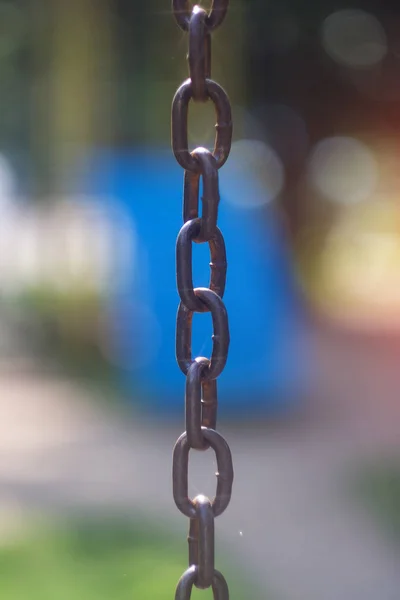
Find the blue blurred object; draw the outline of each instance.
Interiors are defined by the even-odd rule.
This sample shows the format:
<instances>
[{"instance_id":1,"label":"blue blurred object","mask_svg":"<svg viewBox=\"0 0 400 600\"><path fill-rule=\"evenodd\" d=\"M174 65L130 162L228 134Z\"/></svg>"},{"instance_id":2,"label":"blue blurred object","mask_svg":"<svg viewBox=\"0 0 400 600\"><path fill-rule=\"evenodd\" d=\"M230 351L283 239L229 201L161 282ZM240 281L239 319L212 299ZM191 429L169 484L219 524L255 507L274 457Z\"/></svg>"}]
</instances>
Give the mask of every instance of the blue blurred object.
<instances>
[{"instance_id":1,"label":"blue blurred object","mask_svg":"<svg viewBox=\"0 0 400 600\"><path fill-rule=\"evenodd\" d=\"M110 341L123 381L135 400L166 415L182 410L185 379L175 360L175 333L176 315L179 299L176 289L175 268L175 241L182 223L183 172L174 159L170 150L150 149L144 152L116 153L99 152L91 161L86 175L90 194L126 215L135 224L136 242L129 269L115 264L115 278L109 297ZM224 301L228 310L231 344L226 368L218 380L219 400L222 413L251 416L263 412L287 411L296 407L307 383L308 354L299 335L303 320L300 298L295 286L288 253L281 227L272 210L244 206L231 200L252 195L252 178L232 183L226 164L220 171L221 199L219 213L219 226L225 238L228 262L227 286ZM209 356L211 348L211 317L205 313L193 316L193 355ZM207 287L209 279L209 259L208 244L193 247L195 285Z\"/></svg>"}]
</instances>

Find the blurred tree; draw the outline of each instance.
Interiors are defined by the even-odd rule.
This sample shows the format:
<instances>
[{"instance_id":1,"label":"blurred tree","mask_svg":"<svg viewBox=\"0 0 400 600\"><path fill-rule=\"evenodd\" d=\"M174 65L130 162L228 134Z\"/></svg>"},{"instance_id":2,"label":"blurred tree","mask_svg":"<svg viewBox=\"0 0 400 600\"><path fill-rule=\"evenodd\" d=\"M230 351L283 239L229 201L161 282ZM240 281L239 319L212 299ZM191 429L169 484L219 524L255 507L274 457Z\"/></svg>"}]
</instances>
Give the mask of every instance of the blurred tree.
<instances>
[{"instance_id":1,"label":"blurred tree","mask_svg":"<svg viewBox=\"0 0 400 600\"><path fill-rule=\"evenodd\" d=\"M145 3L131 0L0 0L0 79L2 90L0 101L0 145L11 158L22 157L29 176L28 189L38 197L54 192L68 191L72 171L83 155L94 147L133 146L140 144L154 144L169 145L171 100L177 86L188 74L186 61L187 35L179 30L172 16L170 1L149 0ZM213 76L227 88L234 103L243 105L247 96L244 83L243 18L242 0L237 0L224 25L213 39ZM227 51L231 56L228 66L224 57ZM20 169L19 180L24 175Z\"/></svg>"},{"instance_id":2,"label":"blurred tree","mask_svg":"<svg viewBox=\"0 0 400 600\"><path fill-rule=\"evenodd\" d=\"M114 89L110 83L114 61L114 50L110 22L110 15L108 0L68 0L51 0L50 6L52 26L50 34L50 46L52 58L50 65L50 112L48 116L50 124L51 165L52 185L57 191L68 188L74 162L93 146L111 142L113 135L113 121Z\"/></svg>"}]
</instances>

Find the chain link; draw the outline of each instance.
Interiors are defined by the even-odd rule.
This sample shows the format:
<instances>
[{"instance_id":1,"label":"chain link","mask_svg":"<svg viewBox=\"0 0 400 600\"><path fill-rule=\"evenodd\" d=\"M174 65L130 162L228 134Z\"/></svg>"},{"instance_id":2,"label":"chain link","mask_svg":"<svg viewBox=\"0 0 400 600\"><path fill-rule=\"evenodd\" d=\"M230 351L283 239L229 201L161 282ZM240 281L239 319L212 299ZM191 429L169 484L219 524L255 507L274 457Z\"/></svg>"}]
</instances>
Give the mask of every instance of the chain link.
<instances>
[{"instance_id":1,"label":"chain link","mask_svg":"<svg viewBox=\"0 0 400 600\"><path fill-rule=\"evenodd\" d=\"M192 588L196 583L198 575L198 568L195 564L185 571L178 583L175 596L175 600L190 600ZM213 593L214 600L229 600L229 593L227 584L221 573L215 569L211 585Z\"/></svg>"},{"instance_id":2,"label":"chain link","mask_svg":"<svg viewBox=\"0 0 400 600\"><path fill-rule=\"evenodd\" d=\"M211 36L206 24L207 16L207 12L196 5L193 9L192 17L189 22L189 50L188 54L189 70L189 75L193 85L193 100L205 102L207 100L206 83L206 79L211 79Z\"/></svg>"},{"instance_id":3,"label":"chain link","mask_svg":"<svg viewBox=\"0 0 400 600\"><path fill-rule=\"evenodd\" d=\"M229 0L213 0L211 9L208 14L206 22L208 29L210 32L217 28L223 21L228 10ZM196 10L196 5L191 11L190 6L190 0L173 0L173 10L175 18L178 24L184 31L188 31L190 22L192 15Z\"/></svg>"},{"instance_id":4,"label":"chain link","mask_svg":"<svg viewBox=\"0 0 400 600\"><path fill-rule=\"evenodd\" d=\"M203 357L198 357L191 364L188 371L186 380L185 403L185 408L186 430L189 446L194 449L201 450L205 450L209 448L209 444L203 439L202 427L215 429L217 420L217 385L216 380L207 381L203 379L204 375L204 369L211 364L209 360Z\"/></svg>"},{"instance_id":5,"label":"chain link","mask_svg":"<svg viewBox=\"0 0 400 600\"><path fill-rule=\"evenodd\" d=\"M193 291L195 295L205 306L211 313L213 325L213 347L209 367L205 370L204 379L216 379L224 369L227 357L230 339L229 335L227 311L223 302L219 296L209 288L195 288ZM179 366L184 374L187 374L189 367L193 360L191 354L192 320L194 311L190 310L181 302L178 309L176 332L176 356Z\"/></svg>"},{"instance_id":6,"label":"chain link","mask_svg":"<svg viewBox=\"0 0 400 600\"><path fill-rule=\"evenodd\" d=\"M176 245L177 285L179 295L184 305L190 310L198 312L207 312L207 307L196 295L193 288L192 261L192 241L198 242L198 237L201 230L201 219L194 219L186 222L179 232ZM211 272L209 288L222 298L224 293L227 267L225 247L224 239L220 230L216 228L214 237L208 240L211 259L210 266Z\"/></svg>"},{"instance_id":7,"label":"chain link","mask_svg":"<svg viewBox=\"0 0 400 600\"><path fill-rule=\"evenodd\" d=\"M192 156L188 148L188 111L189 103L193 96L194 91L192 81L188 78L177 90L174 97L172 107L172 147L175 157L178 162L184 169L197 173L201 172L201 166L196 157ZM217 162L218 169L226 162L231 148L232 128L231 107L227 94L221 86L211 79L205 79L205 88L207 97L211 99L214 104L217 118L216 133L213 155Z\"/></svg>"},{"instance_id":8,"label":"chain link","mask_svg":"<svg viewBox=\"0 0 400 600\"><path fill-rule=\"evenodd\" d=\"M213 237L217 227L218 211L218 207L220 199L217 163L209 150L199 147L190 154L200 166L200 172L196 173L189 171L185 171L184 182L183 216L185 222L190 219L198 217L199 194L200 176L202 176L203 186L203 190L202 203L203 207L200 232L195 240L197 242L204 242L209 240Z\"/></svg>"},{"instance_id":9,"label":"chain link","mask_svg":"<svg viewBox=\"0 0 400 600\"><path fill-rule=\"evenodd\" d=\"M225 510L230 502L233 479L233 470L232 459L230 449L225 439L215 430L203 426L201 429L203 437L215 452L218 470L216 474L217 480L217 484L216 493L212 503L213 512L216 517L222 514ZM178 439L175 445L173 453L173 495L176 506L183 514L190 518L196 517L196 511L194 501L189 498L188 491L188 477L189 455L190 447L186 430Z\"/></svg>"},{"instance_id":10,"label":"chain link","mask_svg":"<svg viewBox=\"0 0 400 600\"><path fill-rule=\"evenodd\" d=\"M174 501L179 510L190 519L188 540L189 550L189 566L179 581L174 600L190 600L193 585L201 589L212 588L214 600L229 600L228 586L222 574L215 569L214 519L224 512L230 502L233 480L233 469L230 449L226 441L216 430L218 401L216 380L225 366L230 342L227 311L222 299L225 288L227 265L224 237L217 225L219 197L218 169L225 163L230 151L232 134L231 109L229 99L223 88L211 79L211 32L222 23L228 8L228 0L213 0L209 13L198 6L190 7L190 0L173 0L172 5L174 16L179 26L188 33L188 46L189 78L177 89L172 104L172 149L177 161L184 169L183 225L177 237L176 250L176 271L177 287L180 300L177 317L176 334L176 354L178 365L186 376L185 405L185 417L186 429L176 442L173 453L172 477ZM216 494L212 501L202 495L190 500L188 486L189 453L191 449L203 451L211 447L215 454L218 468ZM217 115L216 136L213 152L200 147L190 151L188 147L188 107L191 99L196 102L213 101ZM210 359L203 357L193 358L191 349L192 321L194 312L210 312L213 326L213 347ZM209 288L193 288L192 243L208 243L211 257ZM199 199L200 177L202 181L202 215L199 217Z\"/></svg>"},{"instance_id":11,"label":"chain link","mask_svg":"<svg viewBox=\"0 0 400 600\"><path fill-rule=\"evenodd\" d=\"M196 517L190 520L190 526L188 539L189 549L189 566L197 565L198 567L196 584L198 588L205 589L211 586L215 570L214 563L214 556L215 552L214 543L214 516L212 506L210 500L201 494L194 499L196 511Z\"/></svg>"}]
</instances>

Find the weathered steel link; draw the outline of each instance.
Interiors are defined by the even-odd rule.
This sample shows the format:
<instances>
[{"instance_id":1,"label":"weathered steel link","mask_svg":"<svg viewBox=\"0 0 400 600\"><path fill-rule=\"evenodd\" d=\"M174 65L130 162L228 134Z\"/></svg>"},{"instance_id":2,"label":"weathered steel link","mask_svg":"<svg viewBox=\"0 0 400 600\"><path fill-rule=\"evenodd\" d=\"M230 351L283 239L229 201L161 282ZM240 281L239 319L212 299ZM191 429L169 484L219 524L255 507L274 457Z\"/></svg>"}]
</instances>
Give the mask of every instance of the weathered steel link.
<instances>
[{"instance_id":1,"label":"weathered steel link","mask_svg":"<svg viewBox=\"0 0 400 600\"><path fill-rule=\"evenodd\" d=\"M178 293L183 304L190 310L198 312L206 312L210 309L194 294L192 266L192 243L196 238L200 230L201 224L200 218L186 222L181 229L178 235L176 246L176 269ZM214 237L208 241L211 259L210 266L211 272L210 277L209 288L222 298L224 293L225 288L227 265L224 239L219 229L217 227Z\"/></svg>"},{"instance_id":2,"label":"weathered steel link","mask_svg":"<svg viewBox=\"0 0 400 600\"><path fill-rule=\"evenodd\" d=\"M210 500L203 495L199 495L193 500L196 511L196 517L190 520L190 526L188 538L189 552L189 566L194 564L198 566L198 570L195 585L198 588L205 589L211 586L214 574L214 516Z\"/></svg>"},{"instance_id":3,"label":"weathered steel link","mask_svg":"<svg viewBox=\"0 0 400 600\"><path fill-rule=\"evenodd\" d=\"M217 431L202 427L202 433L204 438L215 452L218 470L216 474L217 478L217 485L216 494L212 502L213 513L215 517L221 515L229 505L231 494L234 474L230 449L226 441ZM196 518L196 509L194 503L188 496L188 473L190 445L189 445L186 431L178 439L175 445L173 455L173 495L175 503L179 510L189 518Z\"/></svg>"},{"instance_id":4,"label":"weathered steel link","mask_svg":"<svg viewBox=\"0 0 400 600\"><path fill-rule=\"evenodd\" d=\"M218 377L224 368L227 358L230 341L227 312L224 304L220 297L210 289L206 288L195 288L194 291L195 296L200 299L211 313L213 325L213 347L209 367L204 373L204 379L214 379ZM179 366L184 374L186 375L192 361L191 343L192 339L192 323L193 311L189 309L181 302L178 309L177 320L176 347L176 356Z\"/></svg>"},{"instance_id":5,"label":"weathered steel link","mask_svg":"<svg viewBox=\"0 0 400 600\"><path fill-rule=\"evenodd\" d=\"M229 348L229 333L227 312L222 299L225 288L227 265L224 239L217 225L220 198L218 171L228 158L232 137L232 122L230 102L223 88L211 79L211 32L220 25L226 16L229 0L213 0L209 11L191 4L190 0L172 0L173 13L179 26L188 33L188 48L189 78L177 89L172 104L171 129L172 149L177 161L184 169L183 225L176 241L176 280L180 298L176 326L176 359L186 377L185 400L185 431L176 442L173 453L172 477L174 501L179 510L190 519L188 540L189 552L189 567L182 576L176 589L175 600L190 600L193 585L201 589L212 588L214 600L229 600L229 591L224 577L215 568L214 519L224 512L230 501L234 474L230 449L224 438L216 431L218 402L216 379L224 368ZM203 451L211 448L215 451L217 466L217 482L215 498L211 501L202 494L190 500L188 489L189 453L191 449ZM216 133L213 152L199 146L191 152L188 146L188 126L189 104L192 99L195 103L210 100L214 103L217 118ZM192 356L192 321L194 312L211 312L213 328L211 359ZM208 243L211 257L209 288L193 288L192 243ZM200 178L202 182L202 215L199 214Z\"/></svg>"},{"instance_id":6,"label":"weathered steel link","mask_svg":"<svg viewBox=\"0 0 400 600\"><path fill-rule=\"evenodd\" d=\"M197 218L199 215L199 198L200 176L202 177L203 186L201 228L199 233L195 240L198 243L208 241L214 236L217 227L218 209L220 200L219 189L219 181L217 165L215 159L209 150L200 147L191 152L191 156L195 158L200 167L199 172L196 173L186 170L184 176L184 185L183 216L184 222L192 218Z\"/></svg>"},{"instance_id":7,"label":"weathered steel link","mask_svg":"<svg viewBox=\"0 0 400 600\"><path fill-rule=\"evenodd\" d=\"M190 600L192 589L196 582L198 567L194 565L187 569L179 580L175 596L175 600ZM219 571L215 570L212 582L213 600L229 600L229 590L226 581L223 576Z\"/></svg>"},{"instance_id":8,"label":"weathered steel link","mask_svg":"<svg viewBox=\"0 0 400 600\"><path fill-rule=\"evenodd\" d=\"M193 100L205 102L207 100L206 83L206 79L211 79L211 37L206 24L207 12L202 8L195 6L191 15L189 23L189 49L188 53L189 73L193 86Z\"/></svg>"},{"instance_id":9,"label":"weathered steel link","mask_svg":"<svg viewBox=\"0 0 400 600\"><path fill-rule=\"evenodd\" d=\"M211 8L206 20L206 24L210 32L214 30L222 24L228 10L229 0L213 0ZM190 7L190 0L173 0L173 10L175 18L178 24L184 31L188 31L191 15L194 9Z\"/></svg>"},{"instance_id":10,"label":"weathered steel link","mask_svg":"<svg viewBox=\"0 0 400 600\"><path fill-rule=\"evenodd\" d=\"M193 86L192 82L189 78L179 87L174 97L172 107L172 125L171 129L172 137L172 147L176 160L184 169L198 173L200 169L199 162L191 154L188 148L188 111L189 103L193 96ZM217 118L216 133L213 154L217 162L217 169L221 168L228 158L231 147L232 135L232 122L230 102L226 93L222 87L214 81L210 79L206 79L206 90L207 96L211 99L215 106Z\"/></svg>"},{"instance_id":11,"label":"weathered steel link","mask_svg":"<svg viewBox=\"0 0 400 600\"><path fill-rule=\"evenodd\" d=\"M194 449L201 450L205 450L209 448L209 444L203 439L202 426L211 429L216 429L217 415L217 384L216 380L202 380L204 370L209 367L210 361L203 357L198 357L193 361L188 370L186 381L185 404L185 410L186 430L189 446Z\"/></svg>"}]
</instances>

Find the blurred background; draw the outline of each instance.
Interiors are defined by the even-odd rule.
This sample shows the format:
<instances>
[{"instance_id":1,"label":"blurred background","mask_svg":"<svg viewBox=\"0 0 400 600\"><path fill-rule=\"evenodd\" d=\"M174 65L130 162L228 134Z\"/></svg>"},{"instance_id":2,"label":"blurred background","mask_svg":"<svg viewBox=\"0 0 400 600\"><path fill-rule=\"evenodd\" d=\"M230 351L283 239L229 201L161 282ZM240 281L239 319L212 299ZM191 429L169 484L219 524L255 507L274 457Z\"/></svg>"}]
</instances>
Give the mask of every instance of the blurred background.
<instances>
[{"instance_id":1,"label":"blurred background","mask_svg":"<svg viewBox=\"0 0 400 600\"><path fill-rule=\"evenodd\" d=\"M1 0L0 11L0 589L10 600L119 599L172 599L177 581L187 565L187 521L174 507L171 486L172 447L184 426L184 378L175 361L175 323L178 298L175 286L175 240L182 223L183 174L170 149L170 109L174 91L187 76L187 36L176 26L168 1L154 0ZM232 599L279 600L397 600L399 595L400 483L400 201L400 10L396 1L320 2L232 0L227 19L213 37L213 78L227 90L233 106L234 136L230 158L219 173L221 197L219 225L225 237L229 267L225 301L229 316L232 346L226 368L219 379L219 426L232 448L235 476L232 503L217 523L217 566L227 576ZM213 147L215 117L209 104L190 107L190 147ZM214 457L192 453L190 467L190 494L215 494ZM208 315L194 316L193 355L210 355L211 325ZM208 282L208 248L194 248L195 285ZM211 598L210 591L194 591L192 598Z\"/></svg>"}]
</instances>

